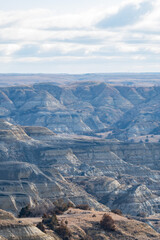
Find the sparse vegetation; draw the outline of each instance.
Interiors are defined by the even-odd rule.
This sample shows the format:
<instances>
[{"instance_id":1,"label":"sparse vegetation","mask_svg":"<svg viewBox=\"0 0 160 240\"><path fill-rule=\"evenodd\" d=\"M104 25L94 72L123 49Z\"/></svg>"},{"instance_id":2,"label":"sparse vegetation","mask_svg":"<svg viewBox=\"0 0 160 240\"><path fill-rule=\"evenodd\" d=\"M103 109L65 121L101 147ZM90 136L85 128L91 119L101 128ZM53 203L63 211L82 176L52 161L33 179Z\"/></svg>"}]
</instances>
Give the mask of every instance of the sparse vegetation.
<instances>
[{"instance_id":1,"label":"sparse vegetation","mask_svg":"<svg viewBox=\"0 0 160 240\"><path fill-rule=\"evenodd\" d=\"M65 222L66 226L68 223L68 221L66 219Z\"/></svg>"},{"instance_id":2,"label":"sparse vegetation","mask_svg":"<svg viewBox=\"0 0 160 240\"><path fill-rule=\"evenodd\" d=\"M54 205L50 206L49 206L45 204L39 204L41 205L35 204L37 205L33 206L28 205L22 208L19 214L19 216L20 218L25 217L36 217L43 216L45 214L50 214L54 212L55 207Z\"/></svg>"},{"instance_id":3,"label":"sparse vegetation","mask_svg":"<svg viewBox=\"0 0 160 240\"><path fill-rule=\"evenodd\" d=\"M117 214L121 216L123 215L121 210L119 209L112 209L111 212Z\"/></svg>"},{"instance_id":4,"label":"sparse vegetation","mask_svg":"<svg viewBox=\"0 0 160 240\"><path fill-rule=\"evenodd\" d=\"M68 221L67 220L63 221L61 221L60 225L57 218L57 217L55 213L54 213L51 215L44 214L42 218L43 218L42 222L37 224L37 226L41 231L45 231L45 229L44 225L46 225L49 229L54 231L64 240L69 240L71 236L71 232L67 225L68 225Z\"/></svg>"},{"instance_id":5,"label":"sparse vegetation","mask_svg":"<svg viewBox=\"0 0 160 240\"><path fill-rule=\"evenodd\" d=\"M53 203L55 205L54 212L56 214L61 214L66 211L71 207L75 207L74 206L71 202L65 202L61 199L58 200Z\"/></svg>"},{"instance_id":6,"label":"sparse vegetation","mask_svg":"<svg viewBox=\"0 0 160 240\"><path fill-rule=\"evenodd\" d=\"M55 230L56 233L64 240L69 240L71 237L71 232L67 225L62 221L60 224L60 226L58 226Z\"/></svg>"},{"instance_id":7,"label":"sparse vegetation","mask_svg":"<svg viewBox=\"0 0 160 240\"><path fill-rule=\"evenodd\" d=\"M87 204L79 204L81 205L77 205L76 208L83 210L91 210L90 206Z\"/></svg>"},{"instance_id":8,"label":"sparse vegetation","mask_svg":"<svg viewBox=\"0 0 160 240\"><path fill-rule=\"evenodd\" d=\"M61 198L53 203L53 205L49 206L48 206L44 204L39 205L37 204L33 207L32 207L29 205L26 206L22 208L18 216L19 218L26 217L35 217L51 214L49 215L56 214L63 214L63 212L67 211L69 207L74 207L72 203L70 202L64 202Z\"/></svg>"},{"instance_id":9,"label":"sparse vegetation","mask_svg":"<svg viewBox=\"0 0 160 240\"><path fill-rule=\"evenodd\" d=\"M42 223L49 227L51 230L55 230L58 225L59 225L58 220L56 214L51 214L53 215L47 215L43 216L43 218Z\"/></svg>"},{"instance_id":10,"label":"sparse vegetation","mask_svg":"<svg viewBox=\"0 0 160 240\"><path fill-rule=\"evenodd\" d=\"M87 235L81 240L93 240L93 238L91 236Z\"/></svg>"},{"instance_id":11,"label":"sparse vegetation","mask_svg":"<svg viewBox=\"0 0 160 240\"><path fill-rule=\"evenodd\" d=\"M144 212L141 212L136 215L139 217L140 217L144 218L148 215Z\"/></svg>"},{"instance_id":12,"label":"sparse vegetation","mask_svg":"<svg viewBox=\"0 0 160 240\"><path fill-rule=\"evenodd\" d=\"M100 225L102 229L110 231L115 231L116 227L115 229L115 223L111 216L107 214L104 214L101 221L100 220Z\"/></svg>"},{"instance_id":13,"label":"sparse vegetation","mask_svg":"<svg viewBox=\"0 0 160 240\"><path fill-rule=\"evenodd\" d=\"M32 213L30 209L30 205L26 205L28 206L23 207L20 212L18 216L19 218L28 217L32 216Z\"/></svg>"},{"instance_id":14,"label":"sparse vegetation","mask_svg":"<svg viewBox=\"0 0 160 240\"><path fill-rule=\"evenodd\" d=\"M40 222L35 226L38 228L43 232L46 233L44 225L42 222Z\"/></svg>"}]
</instances>

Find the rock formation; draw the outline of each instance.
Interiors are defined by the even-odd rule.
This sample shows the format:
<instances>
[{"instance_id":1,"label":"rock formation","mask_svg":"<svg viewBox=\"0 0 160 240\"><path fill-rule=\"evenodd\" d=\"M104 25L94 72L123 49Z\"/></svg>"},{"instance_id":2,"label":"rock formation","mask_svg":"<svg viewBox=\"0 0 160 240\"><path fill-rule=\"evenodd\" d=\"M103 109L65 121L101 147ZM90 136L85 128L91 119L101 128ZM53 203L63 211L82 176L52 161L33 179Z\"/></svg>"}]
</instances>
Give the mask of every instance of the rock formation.
<instances>
[{"instance_id":1,"label":"rock formation","mask_svg":"<svg viewBox=\"0 0 160 240\"><path fill-rule=\"evenodd\" d=\"M55 134L46 128L28 127L24 127L16 126L1 119L0 125L2 134L0 145L0 198L1 208L17 213L21 208L29 203L34 206L35 204L44 202L49 205L56 199L61 198L71 201L76 204L87 203L97 209L105 209L104 205L99 204L102 203L111 208L120 208L124 213L134 215L144 212L148 215L156 214L160 213L159 206L160 200L159 193L160 195L159 179L160 181L159 160L160 152L159 143L131 143L127 143L89 138L75 138L71 136L65 137Z\"/></svg>"},{"instance_id":2,"label":"rock formation","mask_svg":"<svg viewBox=\"0 0 160 240\"><path fill-rule=\"evenodd\" d=\"M4 118L15 124L26 126L37 126L46 127L56 133L81 134L93 135L99 137L116 138L122 140L140 141L139 136L157 135L156 141L160 140L160 136L156 130L159 126L160 118L159 114L160 108L158 103L160 99L160 86L148 86L143 87L139 86L131 86L110 85L104 82L83 82L85 81L68 84L46 83L35 84L31 86L6 87L0 88L0 118ZM156 138L148 139L152 141Z\"/></svg>"},{"instance_id":3,"label":"rock formation","mask_svg":"<svg viewBox=\"0 0 160 240\"><path fill-rule=\"evenodd\" d=\"M135 86L108 84L104 82L88 82L84 81L66 84L50 83L41 83L28 86L1 87L0 92L0 198L1 208L8 210L17 214L22 207L28 204L32 205L45 203L49 206L53 204L53 200L62 198L77 204L87 203L98 210L104 210L108 207L121 209L124 213L136 216L145 212L146 215L160 214L160 147L159 138L160 110L159 106L160 86Z\"/></svg>"}]
</instances>

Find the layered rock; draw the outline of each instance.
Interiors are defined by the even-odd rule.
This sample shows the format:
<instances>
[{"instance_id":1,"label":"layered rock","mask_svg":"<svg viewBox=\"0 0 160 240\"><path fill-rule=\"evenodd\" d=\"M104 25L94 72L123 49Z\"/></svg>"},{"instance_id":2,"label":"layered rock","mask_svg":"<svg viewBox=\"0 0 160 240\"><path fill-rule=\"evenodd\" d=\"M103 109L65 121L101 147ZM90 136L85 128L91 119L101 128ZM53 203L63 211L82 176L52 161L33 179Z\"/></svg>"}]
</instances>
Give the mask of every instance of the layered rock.
<instances>
[{"instance_id":1,"label":"layered rock","mask_svg":"<svg viewBox=\"0 0 160 240\"><path fill-rule=\"evenodd\" d=\"M53 155L57 154L57 145L55 148L54 144L58 143L58 139L49 129L42 128L41 127L37 134L37 128L28 128L26 127L22 129L20 126L15 126L5 121L1 121L2 131L7 130L0 142L0 198L1 208L7 210L18 213L21 208L29 204L33 206L36 204L48 204L48 207L53 206L53 202L57 199L62 198L67 201L72 201L75 205L86 203L98 209L105 209L107 208L99 203L82 189L67 181L63 177L57 170L53 164L57 161ZM74 160L71 156L61 153L65 158L70 160L73 164ZM53 148L47 143L49 142L53 144ZM11 138L10 132L15 136ZM48 154L48 152L52 152L52 154ZM32 135L35 139L31 138ZM45 143L44 139L47 139ZM28 132L30 136L27 135Z\"/></svg>"},{"instance_id":2,"label":"layered rock","mask_svg":"<svg viewBox=\"0 0 160 240\"><path fill-rule=\"evenodd\" d=\"M39 229L32 225L28 223L29 224L24 223L13 217L13 215L9 214L9 213L2 210L0 210L0 239L5 240L9 239L12 240L16 239L19 240L23 239L28 240L56 240L56 239L43 233Z\"/></svg>"},{"instance_id":3,"label":"layered rock","mask_svg":"<svg viewBox=\"0 0 160 240\"><path fill-rule=\"evenodd\" d=\"M86 81L67 84L47 83L35 84L31 86L0 88L0 95L1 102L0 107L0 118L5 118L13 123L25 126L39 126L46 127L56 133L79 134L84 134L112 138L117 138L121 140L132 140L137 141L137 137L141 136L145 136L151 133L155 135L156 134L154 130L158 128L160 123L159 106L160 86L148 87L135 87L110 85L104 82L90 82Z\"/></svg>"},{"instance_id":4,"label":"layered rock","mask_svg":"<svg viewBox=\"0 0 160 240\"><path fill-rule=\"evenodd\" d=\"M1 129L7 131L5 136L0 143L1 174L0 179L0 200L3 209L10 210L17 213L21 208L29 203L33 205L37 202L50 201L46 204L51 204L55 199L60 198L74 202L76 204L88 203L97 209L105 208L96 201L98 201L109 206L111 208L120 208L124 213L135 215L145 211L147 215L159 213L160 194L159 179L160 181L159 161L160 152L159 143L155 144L147 143L147 144L112 142L105 140L99 140L92 138L83 138L65 137L62 135L56 135L46 128L38 127L25 127L15 126L5 121L1 121ZM10 130L14 134L14 138L7 137ZM126 199L125 206L120 199ZM130 203L126 200L130 198Z\"/></svg>"}]
</instances>

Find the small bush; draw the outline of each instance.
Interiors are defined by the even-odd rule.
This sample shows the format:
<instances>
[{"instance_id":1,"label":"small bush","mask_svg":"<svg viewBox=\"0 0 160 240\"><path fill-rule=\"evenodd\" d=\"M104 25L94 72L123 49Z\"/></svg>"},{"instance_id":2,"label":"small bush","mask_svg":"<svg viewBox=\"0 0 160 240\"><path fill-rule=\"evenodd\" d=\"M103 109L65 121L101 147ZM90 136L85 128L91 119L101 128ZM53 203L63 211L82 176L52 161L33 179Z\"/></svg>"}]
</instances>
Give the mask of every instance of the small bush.
<instances>
[{"instance_id":1,"label":"small bush","mask_svg":"<svg viewBox=\"0 0 160 240\"><path fill-rule=\"evenodd\" d=\"M85 240L93 240L93 238L91 236L87 235L86 235L84 239Z\"/></svg>"},{"instance_id":2,"label":"small bush","mask_svg":"<svg viewBox=\"0 0 160 240\"><path fill-rule=\"evenodd\" d=\"M35 226L38 228L43 232L46 233L45 228L42 222L40 222Z\"/></svg>"},{"instance_id":3,"label":"small bush","mask_svg":"<svg viewBox=\"0 0 160 240\"><path fill-rule=\"evenodd\" d=\"M26 205L28 206L22 208L18 216L20 218L22 218L25 217L23 218L28 217L32 216L32 213L30 209L30 205Z\"/></svg>"},{"instance_id":4,"label":"small bush","mask_svg":"<svg viewBox=\"0 0 160 240\"><path fill-rule=\"evenodd\" d=\"M92 217L96 217L95 213L94 215L93 213Z\"/></svg>"},{"instance_id":5,"label":"small bush","mask_svg":"<svg viewBox=\"0 0 160 240\"><path fill-rule=\"evenodd\" d=\"M145 212L140 212L136 215L139 217L145 218L147 215Z\"/></svg>"},{"instance_id":6,"label":"small bush","mask_svg":"<svg viewBox=\"0 0 160 240\"><path fill-rule=\"evenodd\" d=\"M54 215L48 215L44 217L43 215L43 218L42 223L49 227L49 229L54 230L55 230L55 229L58 225L59 224L58 221L56 214L52 214Z\"/></svg>"},{"instance_id":7,"label":"small bush","mask_svg":"<svg viewBox=\"0 0 160 240\"><path fill-rule=\"evenodd\" d=\"M54 210L53 210L55 214L59 215L60 214L64 214L62 213L66 211L71 207L73 207L73 204L70 202L67 203L65 202L61 199L58 200L53 203L55 206Z\"/></svg>"},{"instance_id":8,"label":"small bush","mask_svg":"<svg viewBox=\"0 0 160 240\"><path fill-rule=\"evenodd\" d=\"M121 216L123 215L121 210L119 209L112 209L111 212Z\"/></svg>"},{"instance_id":9,"label":"small bush","mask_svg":"<svg viewBox=\"0 0 160 240\"><path fill-rule=\"evenodd\" d=\"M102 227L104 230L115 231L115 225L114 221L110 215L104 214L101 221L100 222L101 229Z\"/></svg>"},{"instance_id":10,"label":"small bush","mask_svg":"<svg viewBox=\"0 0 160 240\"><path fill-rule=\"evenodd\" d=\"M42 216L42 218L47 218L48 217L47 213L44 213Z\"/></svg>"},{"instance_id":11,"label":"small bush","mask_svg":"<svg viewBox=\"0 0 160 240\"><path fill-rule=\"evenodd\" d=\"M48 214L63 214L63 212L67 211L69 207L73 207L73 204L70 202L65 202L61 199L58 200L53 203L54 204L49 205L44 203L40 204L35 203L37 204L36 205L31 207L32 206L28 205L22 208L19 214L19 216L20 218L25 217L35 217L42 216Z\"/></svg>"},{"instance_id":12,"label":"small bush","mask_svg":"<svg viewBox=\"0 0 160 240\"><path fill-rule=\"evenodd\" d=\"M60 225L60 226L55 229L55 231L63 240L67 240L68 239L69 240L71 237L71 232L67 226L68 225L65 225L62 221Z\"/></svg>"},{"instance_id":13,"label":"small bush","mask_svg":"<svg viewBox=\"0 0 160 240\"><path fill-rule=\"evenodd\" d=\"M65 220L65 224L67 225L68 224L68 220Z\"/></svg>"},{"instance_id":14,"label":"small bush","mask_svg":"<svg viewBox=\"0 0 160 240\"><path fill-rule=\"evenodd\" d=\"M77 205L76 208L83 210L91 210L90 206L87 204L79 204L81 205Z\"/></svg>"},{"instance_id":15,"label":"small bush","mask_svg":"<svg viewBox=\"0 0 160 240\"><path fill-rule=\"evenodd\" d=\"M43 204L37 204L33 206L28 205L22 208L19 214L19 217L37 217L42 216L46 214L50 214L50 213L54 212L54 210L55 206L50 205L50 206L44 203L45 204L41 203Z\"/></svg>"}]
</instances>

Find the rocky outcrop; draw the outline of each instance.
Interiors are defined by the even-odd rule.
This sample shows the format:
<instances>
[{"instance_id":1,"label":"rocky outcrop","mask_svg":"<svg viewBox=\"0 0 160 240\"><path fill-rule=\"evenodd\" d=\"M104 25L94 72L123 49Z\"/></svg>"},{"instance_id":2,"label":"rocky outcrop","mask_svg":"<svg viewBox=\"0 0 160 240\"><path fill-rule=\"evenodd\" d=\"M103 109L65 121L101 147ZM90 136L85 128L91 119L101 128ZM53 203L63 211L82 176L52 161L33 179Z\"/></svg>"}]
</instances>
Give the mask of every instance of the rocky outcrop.
<instances>
[{"instance_id":1,"label":"rocky outcrop","mask_svg":"<svg viewBox=\"0 0 160 240\"><path fill-rule=\"evenodd\" d=\"M45 140L47 141L53 139L53 137L56 135L52 132L54 131L49 130L48 128L42 127L34 127L24 126L26 127L22 127L22 128L28 136L36 140L43 140L41 141Z\"/></svg>"}]
</instances>

